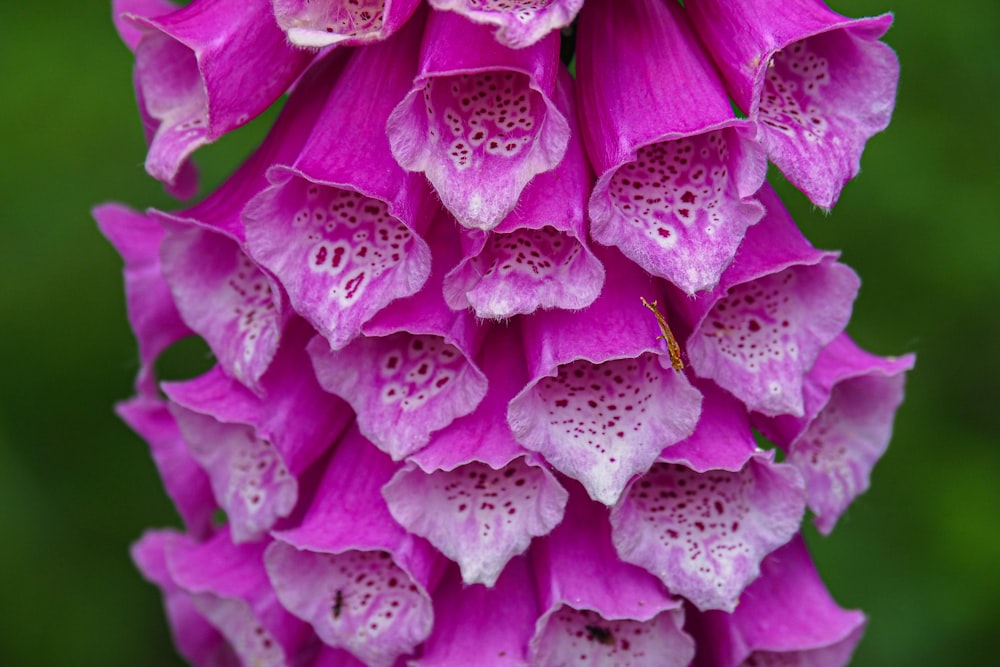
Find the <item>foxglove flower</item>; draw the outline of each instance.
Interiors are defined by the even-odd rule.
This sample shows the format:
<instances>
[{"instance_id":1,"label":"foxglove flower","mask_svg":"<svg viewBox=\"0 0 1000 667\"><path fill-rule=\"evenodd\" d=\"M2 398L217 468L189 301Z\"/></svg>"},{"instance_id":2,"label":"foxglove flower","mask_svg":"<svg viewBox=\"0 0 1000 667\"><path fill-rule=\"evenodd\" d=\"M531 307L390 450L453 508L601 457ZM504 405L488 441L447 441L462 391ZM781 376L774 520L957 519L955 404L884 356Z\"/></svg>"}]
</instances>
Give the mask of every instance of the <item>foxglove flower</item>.
<instances>
[{"instance_id":1,"label":"foxglove flower","mask_svg":"<svg viewBox=\"0 0 1000 667\"><path fill-rule=\"evenodd\" d=\"M758 132L771 160L819 207L832 208L845 184L859 173L861 154L868 139L888 126L894 106L900 64L891 48L879 41L893 21L890 15L852 20L832 12L819 0L750 0L735 2L724 0L692 0L685 5L724 76L736 104L757 124Z\"/></svg>"},{"instance_id":2,"label":"foxglove flower","mask_svg":"<svg viewBox=\"0 0 1000 667\"><path fill-rule=\"evenodd\" d=\"M763 183L767 160L754 139L753 124L735 118L720 78L676 3L653 0L590 0L580 18L578 62L584 139L599 178L589 202L593 236L598 242L619 247L624 254L654 275L662 276L689 294L714 287L733 257L747 228L760 220L764 208L752 198Z\"/></svg>"},{"instance_id":3,"label":"foxglove flower","mask_svg":"<svg viewBox=\"0 0 1000 667\"><path fill-rule=\"evenodd\" d=\"M128 14L124 16L144 33L135 46L135 74L138 98L144 118L155 129L146 161L146 169L153 177L174 185L185 162L193 151L254 118L285 92L313 58L313 54L289 45L274 22L270 3L266 0L197 0L170 13L147 16ZM126 9L130 0L122 0L116 10Z\"/></svg>"},{"instance_id":4,"label":"foxglove flower","mask_svg":"<svg viewBox=\"0 0 1000 667\"><path fill-rule=\"evenodd\" d=\"M533 46L515 51L495 43L487 29L450 12L430 12L421 52L420 70L409 92L389 117L387 129L393 155L406 171L424 172L445 205L464 226L491 231L514 208L525 185L537 174L554 169L564 157L569 135L568 121L553 100L559 69L559 44L554 34Z\"/></svg>"},{"instance_id":5,"label":"foxglove flower","mask_svg":"<svg viewBox=\"0 0 1000 667\"><path fill-rule=\"evenodd\" d=\"M149 169L180 196L196 187L190 152L241 124L287 91L289 99L262 145L215 191L188 209L140 213L114 203L94 209L101 229L123 256L129 318L140 348L136 396L118 405L120 416L144 439L186 529L150 531L132 549L143 576L161 588L178 650L198 667L605 666L747 667L761 664L844 665L865 628L863 614L838 608L819 580L799 533L807 508L825 534L860 492L886 446L912 357L879 357L860 350L844 333L860 281L836 254L810 246L764 178L767 155L820 206L830 206L855 169L864 141L887 122L895 84L895 57L878 40L889 19L848 21L810 0L656 2L652 0L431 0L429 9L414 0L199 0L179 8L163 0L115 0L121 38L136 52L137 96L150 142ZM193 333L205 340L217 363L197 379L157 383L156 360L174 342ZM565 66L576 50L578 78Z\"/></svg>"}]
</instances>

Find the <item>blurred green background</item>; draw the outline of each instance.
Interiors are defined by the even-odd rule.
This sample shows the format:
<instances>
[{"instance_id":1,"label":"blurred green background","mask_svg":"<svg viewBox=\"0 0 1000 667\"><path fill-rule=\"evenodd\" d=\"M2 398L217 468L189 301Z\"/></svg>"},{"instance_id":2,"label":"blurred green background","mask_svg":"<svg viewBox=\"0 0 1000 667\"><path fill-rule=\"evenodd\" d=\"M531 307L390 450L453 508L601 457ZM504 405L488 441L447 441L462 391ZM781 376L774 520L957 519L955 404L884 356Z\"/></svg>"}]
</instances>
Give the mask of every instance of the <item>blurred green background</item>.
<instances>
[{"instance_id":1,"label":"blurred green background","mask_svg":"<svg viewBox=\"0 0 1000 667\"><path fill-rule=\"evenodd\" d=\"M8 2L0 12L0 69L4 89L0 183L4 237L0 249L0 666L177 665L156 591L142 580L129 561L127 547L148 526L178 525L143 444L112 413L112 404L129 396L136 365L133 339L126 325L119 259L88 216L91 205L113 198L140 207L171 208L171 202L142 170L144 149L130 84L131 57L111 28L109 3L101 0L52 0L42 3ZM839 0L833 7L855 17L894 9L899 14L886 40L898 51L903 68L896 114L890 129L870 142L860 178L848 186L833 214L824 217L786 185L778 185L807 235L822 247L843 249L843 257L864 280L850 330L860 343L877 354L919 353L890 452L875 471L872 490L855 504L830 538L809 537L820 569L840 603L867 611L871 623L853 664L859 667L994 665L1000 605L1000 274L1000 134L995 125L1000 79L1000 4L993 0L955 2ZM263 135L270 116L197 155L206 186L217 184ZM165 369L181 377L208 363L200 350L170 352Z\"/></svg>"}]
</instances>

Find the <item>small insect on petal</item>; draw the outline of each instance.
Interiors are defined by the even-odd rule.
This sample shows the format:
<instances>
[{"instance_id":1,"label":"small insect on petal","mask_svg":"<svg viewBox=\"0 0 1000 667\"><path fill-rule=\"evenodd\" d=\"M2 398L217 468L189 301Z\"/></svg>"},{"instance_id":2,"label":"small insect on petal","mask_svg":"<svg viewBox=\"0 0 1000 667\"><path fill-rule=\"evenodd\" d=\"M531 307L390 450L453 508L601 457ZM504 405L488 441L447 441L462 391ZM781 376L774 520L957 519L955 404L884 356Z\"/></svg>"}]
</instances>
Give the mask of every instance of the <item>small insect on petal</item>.
<instances>
[{"instance_id":1,"label":"small insect on petal","mask_svg":"<svg viewBox=\"0 0 1000 667\"><path fill-rule=\"evenodd\" d=\"M588 633L590 638L603 645L611 646L615 644L614 634L609 629L596 625L586 625L585 628Z\"/></svg>"},{"instance_id":2,"label":"small insect on petal","mask_svg":"<svg viewBox=\"0 0 1000 667\"><path fill-rule=\"evenodd\" d=\"M339 588L336 592L335 599L331 611L334 619L339 619L342 611L343 603L343 593Z\"/></svg>"},{"instance_id":3,"label":"small insect on petal","mask_svg":"<svg viewBox=\"0 0 1000 667\"><path fill-rule=\"evenodd\" d=\"M679 372L683 370L684 366L681 356L680 346L668 325L664 316L657 310L657 301L648 302L644 297L640 297L643 305L655 315L662 334L656 338L661 339L666 342L672 366L675 371Z\"/></svg>"}]
</instances>

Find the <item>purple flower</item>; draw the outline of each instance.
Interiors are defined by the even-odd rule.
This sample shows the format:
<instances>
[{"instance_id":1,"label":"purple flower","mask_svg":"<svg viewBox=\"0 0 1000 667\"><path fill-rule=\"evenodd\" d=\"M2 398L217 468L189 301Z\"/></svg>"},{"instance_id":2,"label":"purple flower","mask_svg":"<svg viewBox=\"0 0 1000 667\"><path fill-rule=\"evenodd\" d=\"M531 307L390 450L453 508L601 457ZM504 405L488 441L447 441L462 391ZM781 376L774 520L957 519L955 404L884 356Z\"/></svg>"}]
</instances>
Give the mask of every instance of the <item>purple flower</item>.
<instances>
[{"instance_id":1,"label":"purple flower","mask_svg":"<svg viewBox=\"0 0 1000 667\"><path fill-rule=\"evenodd\" d=\"M820 0L747 0L735 3L724 0L689 0L690 15L727 82L727 86L737 105L757 124L759 136L771 159L817 206L828 209L834 206L844 185L859 173L861 154L868 139L888 126L894 106L900 64L891 48L878 41L893 21L890 15L852 20L832 12Z\"/></svg>"},{"instance_id":2,"label":"purple flower","mask_svg":"<svg viewBox=\"0 0 1000 667\"><path fill-rule=\"evenodd\" d=\"M94 209L99 226L123 257L129 318L140 348L135 395L117 412L145 440L185 529L150 531L133 548L133 560L160 589L179 652L198 666L375 667L477 665L605 665L729 667L768 664L844 665L864 630L864 616L838 608L822 585L798 534L807 507L825 534L868 484L871 469L885 450L912 357L884 358L862 351L844 334L860 281L836 254L810 246L764 178L767 155L820 206L832 206L869 136L887 123L895 82L895 56L877 41L888 19L848 21L804 0L768 5L620 0L518 2L379 0L196 1L180 9L160 0L115 2L120 36L136 53L137 95L150 144L149 170L179 195L194 191L191 151L242 124L287 91L288 100L264 142L217 190L186 210L137 212L116 203ZM200 378L159 383L154 369L161 352L189 334L204 338L217 364ZM564 65L575 48L579 77ZM759 448L760 434L784 454ZM736 117L729 94L749 117Z\"/></svg>"}]
</instances>

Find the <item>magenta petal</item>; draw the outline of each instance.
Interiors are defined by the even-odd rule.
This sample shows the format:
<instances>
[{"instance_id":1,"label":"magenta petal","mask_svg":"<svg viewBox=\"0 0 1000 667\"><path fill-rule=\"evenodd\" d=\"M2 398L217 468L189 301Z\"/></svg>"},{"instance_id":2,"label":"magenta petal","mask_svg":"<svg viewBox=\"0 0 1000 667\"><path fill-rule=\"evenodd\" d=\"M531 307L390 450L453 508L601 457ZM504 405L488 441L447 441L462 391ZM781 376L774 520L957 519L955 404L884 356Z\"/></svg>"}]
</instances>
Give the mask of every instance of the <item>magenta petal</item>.
<instances>
[{"instance_id":1,"label":"magenta petal","mask_svg":"<svg viewBox=\"0 0 1000 667\"><path fill-rule=\"evenodd\" d=\"M736 399L713 383L705 380L699 380L694 383L703 395L702 410L696 429L689 437L664 449L660 458L675 463L679 463L698 472L714 470L740 471L757 450L757 444L750 427L750 420L744 406Z\"/></svg>"},{"instance_id":2,"label":"magenta petal","mask_svg":"<svg viewBox=\"0 0 1000 667\"><path fill-rule=\"evenodd\" d=\"M281 281L295 310L311 322L335 348L341 348L360 333L361 325L394 299L413 294L424 284L430 268L430 251L420 235L430 225L433 204L423 178L403 173L391 156L384 132L384 119L410 85L414 71L403 64L416 61L420 23L412 23L388 40L354 52L303 149L292 167L276 168L269 174L274 184L250 202L244 213L250 255Z\"/></svg>"},{"instance_id":3,"label":"magenta petal","mask_svg":"<svg viewBox=\"0 0 1000 667\"><path fill-rule=\"evenodd\" d=\"M808 667L843 667L847 665L866 624L864 615L859 611L841 609L830 596L811 561L802 538L797 537L763 561L761 575L744 593L736 610L731 614L715 611L698 614L691 620L699 650L699 667L753 667L757 666Z\"/></svg>"},{"instance_id":4,"label":"magenta petal","mask_svg":"<svg viewBox=\"0 0 1000 667\"><path fill-rule=\"evenodd\" d=\"M812 367L821 349L839 335L846 325L861 281L850 268L835 261L836 253L818 251L805 240L772 189L766 184L758 195L769 211L762 221L750 229L731 267L723 274L720 284L712 291L692 299L677 298L674 305L685 313L693 330L685 345L694 373L709 378L742 400L749 409L768 415L788 414L803 415L802 383L804 374Z\"/></svg>"},{"instance_id":5,"label":"magenta petal","mask_svg":"<svg viewBox=\"0 0 1000 667\"><path fill-rule=\"evenodd\" d=\"M298 498L298 479L309 466L329 448L352 419L352 413L342 401L322 390L312 373L303 344L312 331L299 320L290 330L271 368L261 381L263 397L255 395L215 368L199 378L185 382L163 384L164 390L174 403L171 408L193 456L210 475L215 496L227 514L234 543L257 540L281 518L290 514Z\"/></svg>"},{"instance_id":6,"label":"magenta petal","mask_svg":"<svg viewBox=\"0 0 1000 667\"><path fill-rule=\"evenodd\" d=\"M518 314L528 314L539 308L561 308L575 310L589 306L600 292L604 279L604 269L591 251L587 240L585 206L593 178L580 143L571 96L572 82L564 71L556 88L556 103L570 120L572 130L565 158L554 170L538 175L525 189L516 207L491 233L476 229L463 229L464 258L444 279L444 293L449 305L456 309L472 306L479 318L503 319Z\"/></svg>"},{"instance_id":7,"label":"magenta petal","mask_svg":"<svg viewBox=\"0 0 1000 667\"><path fill-rule=\"evenodd\" d=\"M116 405L116 412L135 432L148 442L154 460L168 495L172 500L188 531L194 538L205 538L212 530L212 515L217 506L212 491L208 477L191 455L178 427L165 402L157 397L141 395Z\"/></svg>"},{"instance_id":8,"label":"magenta petal","mask_svg":"<svg viewBox=\"0 0 1000 667\"><path fill-rule=\"evenodd\" d=\"M753 197L764 181L767 160L750 122L736 119L721 80L677 3L657 0L592 0L581 14L578 42L578 77L585 143L599 177L590 200L593 240L616 247L648 271L675 284L688 294L714 287L733 257L747 228L759 221L765 211Z\"/></svg>"},{"instance_id":9,"label":"magenta petal","mask_svg":"<svg viewBox=\"0 0 1000 667\"><path fill-rule=\"evenodd\" d=\"M198 0L170 14L153 17L135 16L129 17L146 32L136 46L136 76L145 113L159 123L146 160L146 171L159 180L173 184L185 160L197 148L248 122L281 96L313 58L314 53L292 47L275 23L269 0Z\"/></svg>"},{"instance_id":10,"label":"magenta petal","mask_svg":"<svg viewBox=\"0 0 1000 667\"><path fill-rule=\"evenodd\" d=\"M868 139L888 126L894 106L900 66L893 50L878 40L893 22L890 15L853 20L834 13L818 0L748 0L735 3L724 0L696 0L687 7L701 35L723 73L737 104L759 125L762 140L772 161L819 207L832 208L845 184L859 172L861 154Z\"/></svg>"},{"instance_id":11,"label":"magenta petal","mask_svg":"<svg viewBox=\"0 0 1000 667\"><path fill-rule=\"evenodd\" d=\"M652 296L655 289L645 274L611 249L599 254L607 270L607 283L599 298L588 308L579 312L541 311L524 321L524 336L531 381L509 404L508 419L515 437L527 448L541 453L554 468L582 482L591 497L610 506L615 503L630 477L647 470L663 448L692 434L700 413L701 396L682 373L675 372L658 338L657 322L643 307L639 297ZM634 312L622 316L627 304L634 304Z\"/></svg>"},{"instance_id":12,"label":"magenta petal","mask_svg":"<svg viewBox=\"0 0 1000 667\"><path fill-rule=\"evenodd\" d=\"M424 172L445 205L464 226L490 231L513 209L525 185L537 174L554 169L564 156L570 131L567 120L552 101L560 67L558 35L553 34L531 47L514 51L495 43L488 27L474 24L452 12L431 12L425 32L419 73L410 91L391 114L386 128L394 157L406 171Z\"/></svg>"},{"instance_id":13,"label":"magenta petal","mask_svg":"<svg viewBox=\"0 0 1000 667\"><path fill-rule=\"evenodd\" d=\"M581 493L573 493L567 508L566 518L551 534L541 539L531 551L543 614L536 624L536 632L530 644L533 665L628 665L632 667L688 667L694 654L694 646L690 637L682 631L684 612L680 604L647 572L619 560L612 547L606 509L589 501Z\"/></svg>"},{"instance_id":14,"label":"magenta petal","mask_svg":"<svg viewBox=\"0 0 1000 667\"><path fill-rule=\"evenodd\" d=\"M393 517L407 530L428 539L440 551L459 564L465 584L481 583L492 587L510 559L526 550L533 537L545 534L561 521L567 493L553 475L516 443L506 420L506 408L510 399L525 385L525 370L518 360L522 354L516 332L498 328L484 345L483 367L489 381L489 392L474 413L458 419L432 437L429 445L414 455L382 490Z\"/></svg>"},{"instance_id":15,"label":"magenta petal","mask_svg":"<svg viewBox=\"0 0 1000 667\"><path fill-rule=\"evenodd\" d=\"M182 320L161 272L159 247L164 235L162 227L150 217L119 204L105 204L95 208L92 213L101 231L124 259L124 278L129 322L138 342L140 365L136 386L140 394L155 395L156 391L153 364L161 352L178 340L193 333Z\"/></svg>"},{"instance_id":16,"label":"magenta petal","mask_svg":"<svg viewBox=\"0 0 1000 667\"><path fill-rule=\"evenodd\" d=\"M202 336L212 350L218 362L225 372L253 390L260 390L259 381L271 362L278 347L282 331L292 314L278 286L230 239L213 231L193 226L171 225L176 231L167 234L162 245L163 273L170 285L178 308L188 325Z\"/></svg>"},{"instance_id":17,"label":"magenta petal","mask_svg":"<svg viewBox=\"0 0 1000 667\"><path fill-rule=\"evenodd\" d=\"M436 9L454 11L475 22L496 27L496 39L502 44L515 49L527 47L537 42L551 32L570 25L584 4L583 0L430 0L430 5Z\"/></svg>"},{"instance_id":18,"label":"magenta petal","mask_svg":"<svg viewBox=\"0 0 1000 667\"><path fill-rule=\"evenodd\" d=\"M185 659L197 667L239 667L242 663L224 637L206 619L197 609L190 595L178 587L169 571L166 560L166 552L173 541L183 539L182 535L169 531L147 531L139 541L132 545L131 558L145 578L158 586L163 594L165 608L174 641L178 651Z\"/></svg>"},{"instance_id":19,"label":"magenta petal","mask_svg":"<svg viewBox=\"0 0 1000 667\"><path fill-rule=\"evenodd\" d=\"M789 416L758 420L760 430L788 451L788 461L800 469L806 479L809 507L815 515L815 524L825 534L831 532L837 520L855 498L867 490L872 469L885 452L891 435L893 418L903 398L904 372L914 367L914 355L885 358L872 355L858 348L845 333L823 350L805 381L806 415L800 418Z\"/></svg>"},{"instance_id":20,"label":"magenta petal","mask_svg":"<svg viewBox=\"0 0 1000 667\"><path fill-rule=\"evenodd\" d=\"M265 557L267 569L283 605L299 617L308 621L320 639L330 646L344 648L370 667L390 667L400 656L412 652L429 634L433 624L433 612L429 595L440 576L444 561L422 540L409 534L392 520L379 491L397 469L391 460L353 429L341 439L329 463L315 499L298 527L274 533L278 541L269 547Z\"/></svg>"},{"instance_id":21,"label":"magenta petal","mask_svg":"<svg viewBox=\"0 0 1000 667\"><path fill-rule=\"evenodd\" d=\"M289 41L296 45L310 47L323 47L332 45L359 46L370 42L384 40L399 29L410 17L419 5L419 0L271 0L278 24L287 33Z\"/></svg>"},{"instance_id":22,"label":"magenta petal","mask_svg":"<svg viewBox=\"0 0 1000 667\"><path fill-rule=\"evenodd\" d=\"M407 664L413 667L452 667L478 665L493 667L522 667L528 664L527 647L539 614L528 558L514 559L492 589L479 585L466 585L456 568L452 568L435 591L435 622L433 632L422 647L421 656Z\"/></svg>"},{"instance_id":23,"label":"magenta petal","mask_svg":"<svg viewBox=\"0 0 1000 667\"><path fill-rule=\"evenodd\" d=\"M229 642L243 664L264 667L283 667L296 664L315 651L318 643L309 631L309 627L290 614L279 603L266 575L262 558L267 542L242 545L235 545L230 542L226 531L222 531L209 541L201 544L180 537L171 542L166 554L169 571L179 587L190 594L196 608Z\"/></svg>"},{"instance_id":24,"label":"magenta petal","mask_svg":"<svg viewBox=\"0 0 1000 667\"><path fill-rule=\"evenodd\" d=\"M734 609L744 588L759 575L759 562L769 553L789 540L797 531L805 509L804 484L798 471L790 465L773 463L773 452L757 452L740 471L713 470L701 473L666 459L632 483L611 515L616 548L623 560L640 565L661 579L671 592L684 596L700 609Z\"/></svg>"}]
</instances>

